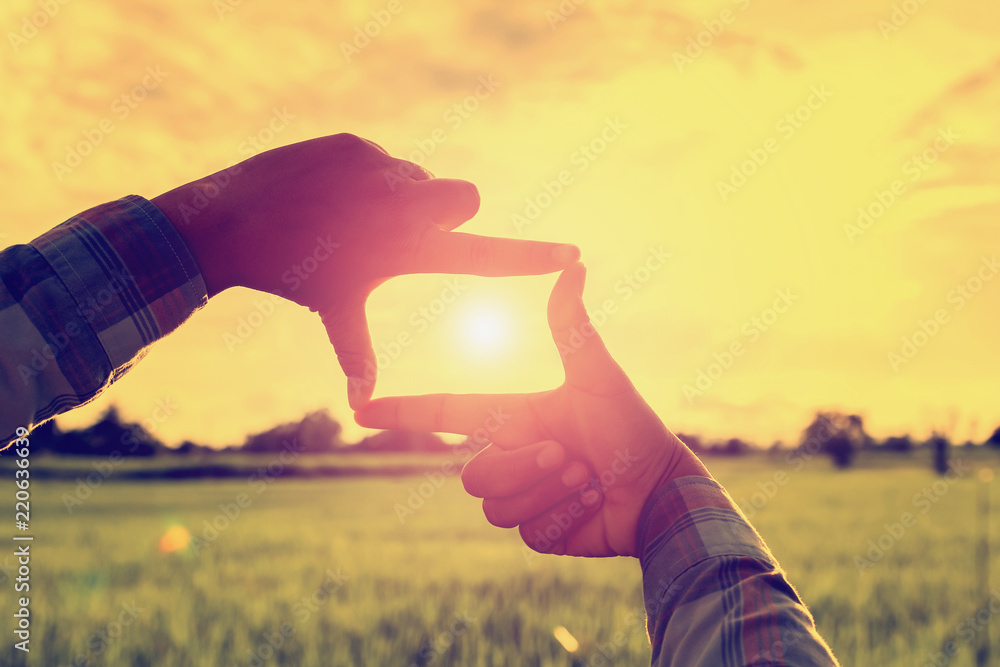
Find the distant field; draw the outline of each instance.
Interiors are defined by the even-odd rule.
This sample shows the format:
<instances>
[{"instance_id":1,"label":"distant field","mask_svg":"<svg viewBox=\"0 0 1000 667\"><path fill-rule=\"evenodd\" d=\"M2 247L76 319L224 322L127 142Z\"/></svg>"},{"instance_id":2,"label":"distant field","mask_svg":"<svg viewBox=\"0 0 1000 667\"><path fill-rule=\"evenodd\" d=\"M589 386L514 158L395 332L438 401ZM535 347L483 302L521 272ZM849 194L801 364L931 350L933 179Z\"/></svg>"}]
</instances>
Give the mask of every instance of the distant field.
<instances>
[{"instance_id":1,"label":"distant field","mask_svg":"<svg viewBox=\"0 0 1000 667\"><path fill-rule=\"evenodd\" d=\"M32 487L32 665L187 665L572 665L572 658L552 636L560 624L585 644L576 656L592 664L648 665L650 653L642 626L628 621L642 603L637 562L524 556L515 532L491 528L481 516L478 501L465 495L457 478L446 479L403 524L394 512L426 478L421 477L278 481L255 487L246 481L103 483L69 513L62 498L76 489L72 482L41 482ZM816 615L820 629L845 665L923 665L950 639L956 640L955 666L973 666L973 644L986 630L993 633L994 662L1000 657L1000 622L974 620L989 593L975 588L977 474L970 472L948 485L922 467L832 472L826 460L813 459L802 468L757 457L750 459L710 459L709 466L737 500L756 503L753 520ZM182 526L204 541L199 551L160 552L158 545L170 526ZM13 662L11 617L4 613L1 663ZM880 538L886 549L860 574L857 563ZM907 511L916 522L897 537L883 536ZM994 488L991 526L996 552L1000 515ZM4 610L13 606L10 581L0 587ZM237 516L233 507L243 492L251 499ZM1000 567L992 566L992 586L1000 590ZM596 645L611 657L605 664L595 658ZM14 493L7 472L3 492ZM775 485L775 469L787 474ZM206 520L222 528L205 530ZM925 487L930 495L913 500ZM620 630L624 643L612 641Z\"/></svg>"},{"instance_id":2,"label":"distant field","mask_svg":"<svg viewBox=\"0 0 1000 667\"><path fill-rule=\"evenodd\" d=\"M440 469L450 460L456 463L455 470L460 470L463 459L459 455L450 453L343 453L323 455L307 454L287 455L283 458L280 453L259 454L223 453L208 455L162 455L150 457L87 457L43 455L32 457L32 468L36 473L68 479L85 478L95 472L112 481L140 474L159 473L163 471L206 468L226 469L240 473L237 477L247 477L255 473L268 477L323 470L331 474L374 474L394 475ZM14 456L0 456L0 471L12 470L14 466Z\"/></svg>"}]
</instances>

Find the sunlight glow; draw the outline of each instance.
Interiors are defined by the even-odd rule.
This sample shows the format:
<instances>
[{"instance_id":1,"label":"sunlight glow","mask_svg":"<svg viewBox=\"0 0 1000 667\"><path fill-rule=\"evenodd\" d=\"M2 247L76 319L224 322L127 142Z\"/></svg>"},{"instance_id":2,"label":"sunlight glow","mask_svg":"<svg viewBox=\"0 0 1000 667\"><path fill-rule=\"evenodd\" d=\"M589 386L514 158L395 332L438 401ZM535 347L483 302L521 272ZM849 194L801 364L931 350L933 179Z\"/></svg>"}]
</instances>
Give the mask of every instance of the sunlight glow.
<instances>
[{"instance_id":1,"label":"sunlight glow","mask_svg":"<svg viewBox=\"0 0 1000 667\"><path fill-rule=\"evenodd\" d=\"M490 304L486 304L475 307L462 315L462 338L465 346L469 351L478 355L495 354L507 345L510 339L510 332L509 319L504 311Z\"/></svg>"},{"instance_id":2,"label":"sunlight glow","mask_svg":"<svg viewBox=\"0 0 1000 667\"><path fill-rule=\"evenodd\" d=\"M150 20L144 3L91 3L71 20L54 19L0 64L4 121L0 174L8 191L0 234L4 246L35 238L70 215L128 191L151 196L257 152L345 130L372 140L397 158L415 159L439 176L473 181L483 205L458 233L576 244L588 269L584 301L615 360L674 430L721 439L739 436L761 446L796 443L817 409L864 413L867 432L881 438L910 432L919 440L949 424L957 408L956 436L979 441L1000 424L997 294L1000 284L981 260L1000 244L1000 134L995 2L921 3L918 17L881 35L894 7L909 3L725 3L740 17L707 45L691 44L720 13L713 3L657 1L594 3L551 24L540 4L425 2L372 37L369 6L308 0L298 3L255 3L220 22L212 10L193 14L181 3L157 3L156 30L133 34ZM226 291L165 341L104 398L58 417L61 429L86 428L114 401L129 418L144 419L169 386L184 407L157 425L156 437L170 444L190 440L221 447L328 404L351 442L369 434L352 422L337 357L309 309L288 306L237 349L217 344L261 317L260 295L242 288ZM558 385L562 370L545 322L545 304L555 276L452 276L430 273L391 279L372 294L367 310L377 351L393 363L379 368L378 393L530 391ZM0 2L0 17L19 41L39 2ZM927 334L919 325L943 309L949 323L911 360L902 354ZM154 89L135 88L146 74L136 62L160 64L169 75ZM275 133L271 102L279 97L295 118ZM798 296L786 314L771 318L778 288ZM378 44L348 58L337 47L359 37ZM734 362L708 389L697 388L728 354ZM104 117L117 129L97 147L97 124Z\"/></svg>"}]
</instances>

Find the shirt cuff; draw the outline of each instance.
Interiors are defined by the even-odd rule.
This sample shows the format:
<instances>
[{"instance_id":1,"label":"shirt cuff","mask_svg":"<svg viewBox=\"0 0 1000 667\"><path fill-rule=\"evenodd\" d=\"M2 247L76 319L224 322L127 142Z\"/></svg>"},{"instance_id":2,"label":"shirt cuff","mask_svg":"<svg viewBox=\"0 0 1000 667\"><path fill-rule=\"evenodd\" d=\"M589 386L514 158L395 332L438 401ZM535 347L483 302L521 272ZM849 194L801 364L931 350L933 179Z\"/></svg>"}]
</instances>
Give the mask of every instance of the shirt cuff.
<instances>
[{"instance_id":1,"label":"shirt cuff","mask_svg":"<svg viewBox=\"0 0 1000 667\"><path fill-rule=\"evenodd\" d=\"M762 539L720 484L710 477L686 476L674 480L658 488L647 501L640 515L637 539L644 580L644 596L647 601L659 601L657 606L670 605L671 586L686 570L708 559L723 556L746 556L766 562L777 568L778 564Z\"/></svg>"},{"instance_id":2,"label":"shirt cuff","mask_svg":"<svg viewBox=\"0 0 1000 667\"><path fill-rule=\"evenodd\" d=\"M131 195L119 200L98 206L77 215L34 240L31 244L46 259L77 305L76 315L89 323L105 352L111 369L111 382L137 362L149 345L171 332L207 302L207 290L196 260L178 233L159 209L142 197Z\"/></svg>"}]
</instances>

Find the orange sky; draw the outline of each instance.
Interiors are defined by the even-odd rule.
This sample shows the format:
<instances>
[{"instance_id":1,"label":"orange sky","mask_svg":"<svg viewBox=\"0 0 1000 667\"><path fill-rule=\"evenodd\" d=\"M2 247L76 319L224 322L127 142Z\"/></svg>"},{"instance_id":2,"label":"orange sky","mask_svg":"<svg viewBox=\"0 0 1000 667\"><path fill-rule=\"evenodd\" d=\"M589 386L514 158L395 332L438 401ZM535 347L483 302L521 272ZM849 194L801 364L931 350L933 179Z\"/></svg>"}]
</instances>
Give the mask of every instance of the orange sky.
<instances>
[{"instance_id":1,"label":"orange sky","mask_svg":"<svg viewBox=\"0 0 1000 667\"><path fill-rule=\"evenodd\" d=\"M25 242L81 209L130 193L152 196L267 147L346 130L372 139L398 156L416 158L436 174L475 181L484 203L465 231L577 243L589 270L586 299L613 354L671 429L714 436L793 441L815 408L861 411L875 435L953 428L955 439L984 438L999 424L997 339L1000 280L994 280L1000 206L1000 15L986 2L795 3L788 0L660 3L627 1L451 3L437 0L361 3L184 0L170 3L69 1L52 17L38 16L38 3L10 1L2 6L0 174L4 192L0 244ZM236 289L221 296L156 348L135 370L93 404L59 420L65 426L87 423L114 401L134 420L171 412L154 431L169 443L186 438L221 445L325 405L345 424L349 440L363 435L350 418L342 376L317 316L281 301L265 319L252 315L267 296ZM374 294L368 308L377 348L389 354L375 394L539 390L559 384L562 372L545 326L544 305L555 276L495 279L418 276L392 280ZM101 140L79 165L66 171L67 149L91 136ZM261 325L238 346L228 337L250 316ZM484 317L505 323L504 334L481 340ZM388 344L402 334L413 342L397 350ZM448 289L459 292L452 305L437 301Z\"/></svg>"}]
</instances>

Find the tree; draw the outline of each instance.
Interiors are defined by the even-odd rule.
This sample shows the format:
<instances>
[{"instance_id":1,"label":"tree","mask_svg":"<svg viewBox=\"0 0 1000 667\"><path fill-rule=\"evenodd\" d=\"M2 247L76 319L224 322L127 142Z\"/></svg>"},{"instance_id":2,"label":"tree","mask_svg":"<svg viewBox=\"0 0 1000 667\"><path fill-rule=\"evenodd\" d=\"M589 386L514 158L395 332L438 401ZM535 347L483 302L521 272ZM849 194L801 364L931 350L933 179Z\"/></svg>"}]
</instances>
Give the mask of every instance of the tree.
<instances>
[{"instance_id":1,"label":"tree","mask_svg":"<svg viewBox=\"0 0 1000 667\"><path fill-rule=\"evenodd\" d=\"M986 444L991 445L995 447L1000 447L1000 427L998 427L986 442Z\"/></svg>"},{"instance_id":2,"label":"tree","mask_svg":"<svg viewBox=\"0 0 1000 667\"><path fill-rule=\"evenodd\" d=\"M750 450L750 445L737 438L732 438L727 441L722 453L728 456L742 456Z\"/></svg>"},{"instance_id":3,"label":"tree","mask_svg":"<svg viewBox=\"0 0 1000 667\"><path fill-rule=\"evenodd\" d=\"M277 453L289 448L306 453L330 453L343 445L341 438L342 426L331 417L328 410L324 409L307 414L301 421L282 424L261 433L248 436L241 451L251 453Z\"/></svg>"},{"instance_id":4,"label":"tree","mask_svg":"<svg viewBox=\"0 0 1000 667\"><path fill-rule=\"evenodd\" d=\"M171 450L170 453L183 456L207 454L213 453L215 451L210 447L198 444L190 440L185 440L177 447Z\"/></svg>"},{"instance_id":5,"label":"tree","mask_svg":"<svg viewBox=\"0 0 1000 667\"><path fill-rule=\"evenodd\" d=\"M871 437L864 431L863 418L859 415L847 415L834 411L817 413L813 420L803 432L800 449L806 449L810 455L819 451L830 456L835 466L843 469L851 466L857 449L869 446L872 441Z\"/></svg>"},{"instance_id":6,"label":"tree","mask_svg":"<svg viewBox=\"0 0 1000 667\"><path fill-rule=\"evenodd\" d=\"M891 437L887 438L883 443L883 447L886 451L902 453L910 453L913 448L913 444L909 435L903 435L905 436Z\"/></svg>"},{"instance_id":7,"label":"tree","mask_svg":"<svg viewBox=\"0 0 1000 667\"><path fill-rule=\"evenodd\" d=\"M453 451L453 448L449 446L433 433L387 430L365 438L355 447L359 451L386 452L444 452Z\"/></svg>"},{"instance_id":8,"label":"tree","mask_svg":"<svg viewBox=\"0 0 1000 667\"><path fill-rule=\"evenodd\" d=\"M60 433L53 427L49 448L53 453L80 456L109 456L115 454L123 456L152 456L166 448L163 444L138 423L122 422L117 406L111 405L97 422L87 428Z\"/></svg>"},{"instance_id":9,"label":"tree","mask_svg":"<svg viewBox=\"0 0 1000 667\"><path fill-rule=\"evenodd\" d=\"M940 475L946 474L950 468L950 463L949 461L951 444L947 438L935 432L928 443L933 452L934 466L935 471Z\"/></svg>"}]
</instances>

